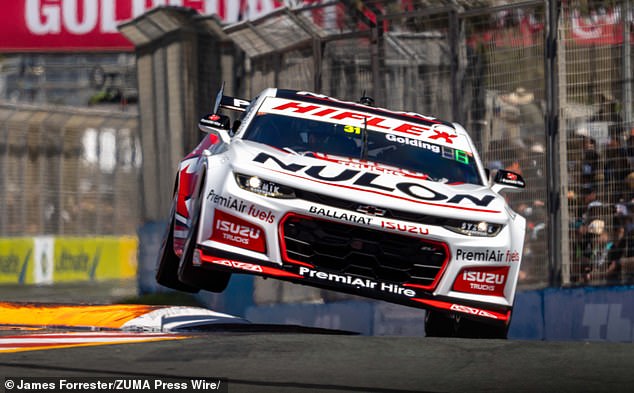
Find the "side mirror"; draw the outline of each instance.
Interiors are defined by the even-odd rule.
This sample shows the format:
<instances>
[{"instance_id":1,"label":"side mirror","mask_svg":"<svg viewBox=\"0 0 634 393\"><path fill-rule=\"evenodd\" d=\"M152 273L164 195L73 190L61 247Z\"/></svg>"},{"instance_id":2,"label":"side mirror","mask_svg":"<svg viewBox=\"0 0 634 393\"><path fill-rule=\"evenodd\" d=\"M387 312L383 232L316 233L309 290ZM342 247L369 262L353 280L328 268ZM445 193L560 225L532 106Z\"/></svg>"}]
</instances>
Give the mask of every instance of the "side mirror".
<instances>
[{"instance_id":1,"label":"side mirror","mask_svg":"<svg viewBox=\"0 0 634 393\"><path fill-rule=\"evenodd\" d=\"M229 116L212 113L214 114L209 114L202 117L199 122L199 129L204 132L217 134L221 138L224 143L229 143L231 138L229 133L231 128L231 122Z\"/></svg>"},{"instance_id":2,"label":"side mirror","mask_svg":"<svg viewBox=\"0 0 634 393\"><path fill-rule=\"evenodd\" d=\"M501 191L520 191L525 188L525 182L521 175L514 172L500 169L496 173L491 186L492 190L498 193Z\"/></svg>"}]
</instances>

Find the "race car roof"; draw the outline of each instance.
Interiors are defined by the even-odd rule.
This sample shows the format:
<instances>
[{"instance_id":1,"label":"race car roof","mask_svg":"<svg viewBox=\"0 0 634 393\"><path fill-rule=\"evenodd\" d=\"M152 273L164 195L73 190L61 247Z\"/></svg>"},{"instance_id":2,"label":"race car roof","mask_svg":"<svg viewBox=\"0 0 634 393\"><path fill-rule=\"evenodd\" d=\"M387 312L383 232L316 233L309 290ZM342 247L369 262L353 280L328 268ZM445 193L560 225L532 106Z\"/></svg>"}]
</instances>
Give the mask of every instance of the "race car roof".
<instances>
[{"instance_id":1,"label":"race car roof","mask_svg":"<svg viewBox=\"0 0 634 393\"><path fill-rule=\"evenodd\" d=\"M439 124L452 128L456 133L460 133L460 129L455 127L452 123L428 116L412 112L408 112L394 111L384 108L370 106L359 103L341 100L324 95L311 92L286 89L281 89L267 88L259 96L270 96L312 103L353 110L360 110L367 113L382 116L387 116L428 126ZM236 98L228 96L222 95L220 106L223 108L238 111L243 111L247 108L251 101Z\"/></svg>"},{"instance_id":2,"label":"race car roof","mask_svg":"<svg viewBox=\"0 0 634 393\"><path fill-rule=\"evenodd\" d=\"M277 89L275 96L277 97L321 104L326 104L329 106L354 110L361 110L364 112L382 116L386 116L430 126L437 124L441 124L455 129L452 123L413 112L404 112L394 111L384 108L369 106L354 102L340 100L335 98L320 94L310 92L285 89Z\"/></svg>"}]
</instances>

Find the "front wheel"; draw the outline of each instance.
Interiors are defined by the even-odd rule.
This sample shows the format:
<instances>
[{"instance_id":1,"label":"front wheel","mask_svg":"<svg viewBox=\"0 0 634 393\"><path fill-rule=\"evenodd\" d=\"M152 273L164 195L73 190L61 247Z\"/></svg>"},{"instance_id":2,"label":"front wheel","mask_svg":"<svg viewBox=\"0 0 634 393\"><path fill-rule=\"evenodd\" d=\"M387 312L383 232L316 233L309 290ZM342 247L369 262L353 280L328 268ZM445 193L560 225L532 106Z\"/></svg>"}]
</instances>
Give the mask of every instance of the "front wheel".
<instances>
[{"instance_id":1,"label":"front wheel","mask_svg":"<svg viewBox=\"0 0 634 393\"><path fill-rule=\"evenodd\" d=\"M157 264L156 281L161 285L169 288L185 292L195 293L199 291L199 289L186 284L180 281L178 277L178 271L180 258L175 254L173 245L174 209L175 202L174 201L170 215L170 220L163 238Z\"/></svg>"},{"instance_id":2,"label":"front wheel","mask_svg":"<svg viewBox=\"0 0 634 393\"><path fill-rule=\"evenodd\" d=\"M425 317L425 329L426 337L456 337L456 322L454 317L448 314L434 311L427 310Z\"/></svg>"},{"instance_id":3,"label":"front wheel","mask_svg":"<svg viewBox=\"0 0 634 393\"><path fill-rule=\"evenodd\" d=\"M458 337L469 338L498 339L507 339L508 331L508 325L490 324L466 318L462 318L458 327Z\"/></svg>"},{"instance_id":4,"label":"front wheel","mask_svg":"<svg viewBox=\"0 0 634 393\"><path fill-rule=\"evenodd\" d=\"M202 199L201 197L204 183L204 177L201 182L200 190L192 211L190 229L185 245L184 251L180 261L178 272L178 277L180 281L190 286L213 292L221 292L225 290L230 280L231 273L227 272L203 269L202 267L194 265L194 259L200 251L196 249L199 229L200 218Z\"/></svg>"},{"instance_id":5,"label":"front wheel","mask_svg":"<svg viewBox=\"0 0 634 393\"><path fill-rule=\"evenodd\" d=\"M502 325L495 324L490 324L456 315L432 311L427 311L425 321L425 331L427 337L446 337L467 338L490 339L506 339L508 332L508 324Z\"/></svg>"}]
</instances>

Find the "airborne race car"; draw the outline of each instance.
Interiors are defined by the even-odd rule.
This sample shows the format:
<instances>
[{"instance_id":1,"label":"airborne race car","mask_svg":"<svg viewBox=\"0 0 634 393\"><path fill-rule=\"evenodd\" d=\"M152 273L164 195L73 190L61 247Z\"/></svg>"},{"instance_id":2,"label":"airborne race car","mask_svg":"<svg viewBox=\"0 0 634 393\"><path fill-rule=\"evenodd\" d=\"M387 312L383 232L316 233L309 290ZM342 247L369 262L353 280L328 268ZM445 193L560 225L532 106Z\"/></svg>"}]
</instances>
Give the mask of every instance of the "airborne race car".
<instances>
[{"instance_id":1,"label":"airborne race car","mask_svg":"<svg viewBox=\"0 0 634 393\"><path fill-rule=\"evenodd\" d=\"M157 282L177 290L223 292L232 273L248 273L427 309L425 325L427 336L506 337L518 279L525 232L525 219L512 211L498 191L520 189L525 185L520 175L500 169L490 181L471 139L461 126L411 112L397 112L358 103L342 101L315 93L268 88L250 102L218 94L214 112L200 120L199 128L208 133L201 143L181 162L176 179L169 225L159 257ZM232 126L227 116L218 113L219 107L244 112Z\"/></svg>"}]
</instances>

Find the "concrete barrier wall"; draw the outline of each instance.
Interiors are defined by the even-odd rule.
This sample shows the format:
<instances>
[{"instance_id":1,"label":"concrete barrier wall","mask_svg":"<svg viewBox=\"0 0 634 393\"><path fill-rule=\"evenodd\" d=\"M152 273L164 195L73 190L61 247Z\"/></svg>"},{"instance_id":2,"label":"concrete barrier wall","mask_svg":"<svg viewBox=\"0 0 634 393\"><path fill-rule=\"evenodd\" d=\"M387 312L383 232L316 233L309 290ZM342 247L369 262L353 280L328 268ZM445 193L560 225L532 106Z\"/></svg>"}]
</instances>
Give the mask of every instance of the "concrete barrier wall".
<instances>
[{"instance_id":1,"label":"concrete barrier wall","mask_svg":"<svg viewBox=\"0 0 634 393\"><path fill-rule=\"evenodd\" d=\"M625 341L629 342L634 341L633 329L634 321L634 286L593 288L592 287L566 290L547 289L543 292L544 300L544 320L549 322L544 325L544 337L549 340L577 340L582 339L592 340Z\"/></svg>"},{"instance_id":2,"label":"concrete barrier wall","mask_svg":"<svg viewBox=\"0 0 634 393\"><path fill-rule=\"evenodd\" d=\"M160 286L155 280L157 265L157 261L163 237L168 224L166 221L151 221L145 223L137 229L137 234L139 239L138 258L138 268L137 283L139 294L146 294L167 291L167 288Z\"/></svg>"},{"instance_id":3,"label":"concrete barrier wall","mask_svg":"<svg viewBox=\"0 0 634 393\"><path fill-rule=\"evenodd\" d=\"M634 342L634 286L624 287L554 289L520 292L517 296L515 309L509 332L509 339L560 341L577 340L627 342ZM355 300L322 304L296 304L248 307L245 317L254 323L270 323L293 324L354 331L366 335L390 335L421 336L425 334L423 324L425 311L381 302Z\"/></svg>"},{"instance_id":4,"label":"concrete barrier wall","mask_svg":"<svg viewBox=\"0 0 634 393\"><path fill-rule=\"evenodd\" d=\"M95 237L66 237L38 236L35 237L0 238L0 284L48 284L66 282L95 281L113 279L131 279L137 276L137 254L138 242L136 237L115 237L111 236Z\"/></svg>"}]
</instances>

